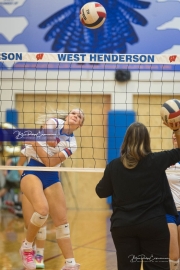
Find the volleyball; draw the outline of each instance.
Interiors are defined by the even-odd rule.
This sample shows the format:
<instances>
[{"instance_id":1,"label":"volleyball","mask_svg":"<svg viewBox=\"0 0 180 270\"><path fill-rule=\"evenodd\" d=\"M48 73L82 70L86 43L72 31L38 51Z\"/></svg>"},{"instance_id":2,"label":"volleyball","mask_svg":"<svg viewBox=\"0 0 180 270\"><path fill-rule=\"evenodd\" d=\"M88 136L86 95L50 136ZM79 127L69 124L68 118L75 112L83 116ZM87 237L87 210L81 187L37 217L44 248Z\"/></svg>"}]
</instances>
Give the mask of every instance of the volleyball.
<instances>
[{"instance_id":1,"label":"volleyball","mask_svg":"<svg viewBox=\"0 0 180 270\"><path fill-rule=\"evenodd\" d=\"M91 29L95 29L98 28L104 24L106 17L106 11L105 9L100 3L96 2L91 2L87 3L81 8L80 13L80 20L82 24L86 27Z\"/></svg>"},{"instance_id":2,"label":"volleyball","mask_svg":"<svg viewBox=\"0 0 180 270\"><path fill-rule=\"evenodd\" d=\"M175 99L171 99L169 100L168 100L162 105L160 113L161 115L162 120L166 123L171 122L180 122L180 100Z\"/></svg>"}]
</instances>

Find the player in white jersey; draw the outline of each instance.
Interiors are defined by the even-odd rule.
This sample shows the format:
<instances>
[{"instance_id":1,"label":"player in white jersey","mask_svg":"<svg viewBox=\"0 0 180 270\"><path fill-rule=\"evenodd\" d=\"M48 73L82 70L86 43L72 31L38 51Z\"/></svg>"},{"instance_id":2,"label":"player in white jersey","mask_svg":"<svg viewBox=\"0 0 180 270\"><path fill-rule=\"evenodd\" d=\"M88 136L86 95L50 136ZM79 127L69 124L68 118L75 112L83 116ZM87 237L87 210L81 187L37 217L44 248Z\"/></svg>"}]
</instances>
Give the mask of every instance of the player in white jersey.
<instances>
[{"instance_id":1,"label":"player in white jersey","mask_svg":"<svg viewBox=\"0 0 180 270\"><path fill-rule=\"evenodd\" d=\"M48 139L48 134L52 134L47 141L26 141L25 147L22 151L23 157L28 157L30 160L27 166L29 166L29 170L22 173L21 180L21 190L26 201L28 201L32 206L33 212L28 225L25 241L23 243L20 249L20 254L22 258L23 264L27 269L36 269L36 264L35 264L33 247L32 246L35 238L39 230L45 224L49 213L56 228L56 239L65 259L65 264L61 270L77 270L81 267L76 262L73 253L70 237L70 232L69 225L67 221L66 206L63 190L58 176L58 172L48 171L43 171L43 166L51 167L60 166L62 162L76 151L77 147L76 140L73 133L74 131L83 125L84 117L82 110L78 109L73 109L65 118L65 120L53 118L48 119L43 127ZM42 167L42 171L32 171L30 166L38 166Z\"/></svg>"},{"instance_id":2,"label":"player in white jersey","mask_svg":"<svg viewBox=\"0 0 180 270\"><path fill-rule=\"evenodd\" d=\"M50 132L56 125L56 131L53 136L55 140L56 141L49 142L49 145L51 144L52 145L53 143L53 146L47 146L47 142L45 141L37 141L44 151L47 152L50 157L60 152L67 158L74 153L77 149L76 139L75 138L73 133L69 134L63 133L64 122L65 121L61 119L51 118L51 119L47 121L48 129L50 129ZM41 157L39 157L36 151L33 147L33 146L29 144L21 151L25 156L30 157L42 163ZM59 163L54 166L60 166L61 162L59 162ZM42 136L46 134L42 134L41 138Z\"/></svg>"},{"instance_id":3,"label":"player in white jersey","mask_svg":"<svg viewBox=\"0 0 180 270\"><path fill-rule=\"evenodd\" d=\"M176 164L172 166L169 168L172 172L173 169L173 173L167 173L167 176L171 190L175 204L176 205L179 216L177 217L169 215L165 215L167 220L170 233L170 252L169 256L170 260L170 270L179 270L180 268L180 164L176 162ZM178 148L175 134L173 133L172 137L173 143L174 148Z\"/></svg>"}]
</instances>

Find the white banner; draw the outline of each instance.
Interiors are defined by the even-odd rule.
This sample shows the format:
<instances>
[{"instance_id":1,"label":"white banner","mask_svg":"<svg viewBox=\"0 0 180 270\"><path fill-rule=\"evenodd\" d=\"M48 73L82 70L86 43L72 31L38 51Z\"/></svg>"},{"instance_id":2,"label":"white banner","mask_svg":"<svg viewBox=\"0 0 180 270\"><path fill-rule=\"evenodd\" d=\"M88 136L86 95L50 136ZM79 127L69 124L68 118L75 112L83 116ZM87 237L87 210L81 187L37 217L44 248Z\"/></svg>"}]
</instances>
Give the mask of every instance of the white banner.
<instances>
[{"instance_id":1,"label":"white banner","mask_svg":"<svg viewBox=\"0 0 180 270\"><path fill-rule=\"evenodd\" d=\"M169 64L180 64L180 55L160 54L161 55L155 54L102 54L70 53L36 53L4 52L0 52L0 62L35 62L58 63L83 63L114 64Z\"/></svg>"}]
</instances>

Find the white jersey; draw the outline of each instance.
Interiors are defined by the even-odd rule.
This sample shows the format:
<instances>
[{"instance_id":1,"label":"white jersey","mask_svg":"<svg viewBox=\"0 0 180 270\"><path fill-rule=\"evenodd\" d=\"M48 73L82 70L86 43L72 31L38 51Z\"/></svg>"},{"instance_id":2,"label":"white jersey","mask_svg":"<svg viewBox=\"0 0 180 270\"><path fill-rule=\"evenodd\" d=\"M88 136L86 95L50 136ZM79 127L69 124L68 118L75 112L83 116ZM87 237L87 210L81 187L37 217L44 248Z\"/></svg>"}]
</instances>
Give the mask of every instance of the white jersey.
<instances>
[{"instance_id":1,"label":"white jersey","mask_svg":"<svg viewBox=\"0 0 180 270\"><path fill-rule=\"evenodd\" d=\"M56 123L57 121L56 135L58 142L57 146L55 147L51 147L47 145L46 141L38 141L38 142L42 147L44 151L48 153L49 156L53 156L55 154L59 152L62 152L66 158L67 158L74 153L77 149L77 145L76 140L73 133L69 135L67 134L62 133L62 131L64 124L64 120L60 119L55 119ZM27 157L35 159L40 162L43 163L41 159L37 154L33 147L31 145L27 144L26 144L24 149L21 151L23 155L27 156ZM62 163L58 164L55 166L60 166L61 164Z\"/></svg>"},{"instance_id":2,"label":"white jersey","mask_svg":"<svg viewBox=\"0 0 180 270\"><path fill-rule=\"evenodd\" d=\"M166 173L167 177L171 190L174 200L174 201L176 205L177 211L180 211L180 164L178 163L176 163L176 164L167 169L167 170L169 169L175 171L171 173ZM179 174L175 173L178 172Z\"/></svg>"}]
</instances>

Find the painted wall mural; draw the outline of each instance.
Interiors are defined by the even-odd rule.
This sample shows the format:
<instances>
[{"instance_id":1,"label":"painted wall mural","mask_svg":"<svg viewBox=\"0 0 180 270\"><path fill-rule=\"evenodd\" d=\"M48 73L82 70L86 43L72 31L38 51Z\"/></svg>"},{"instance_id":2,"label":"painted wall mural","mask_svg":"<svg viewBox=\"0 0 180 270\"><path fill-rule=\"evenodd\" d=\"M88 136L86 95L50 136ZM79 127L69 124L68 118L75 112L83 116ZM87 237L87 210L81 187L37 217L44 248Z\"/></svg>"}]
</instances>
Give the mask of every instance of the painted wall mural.
<instances>
[{"instance_id":1,"label":"painted wall mural","mask_svg":"<svg viewBox=\"0 0 180 270\"><path fill-rule=\"evenodd\" d=\"M104 24L101 28L92 30L84 27L79 20L79 9L88 1L82 0L52 0L30 0L0 0L0 51L45 52L77 52L116 53L143 54L180 53L180 37L179 33L180 17L180 1L164 0L145 0L141 1L137 0L104 0L98 1L106 8L107 14L107 18Z\"/></svg>"}]
</instances>

